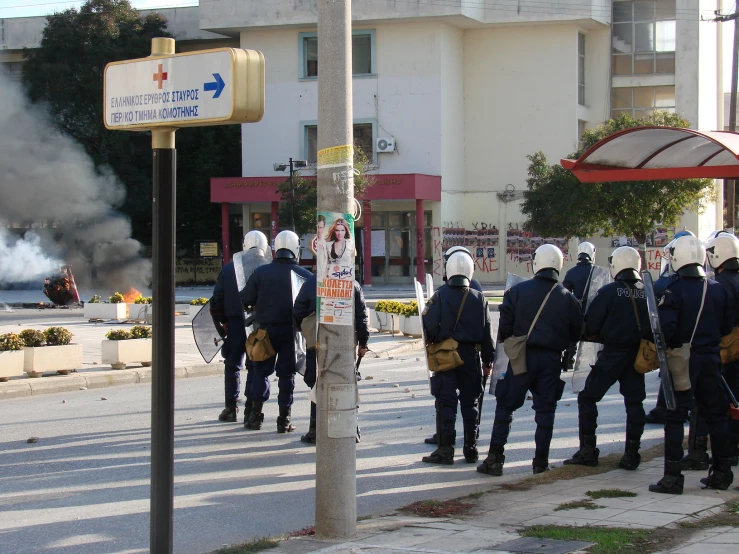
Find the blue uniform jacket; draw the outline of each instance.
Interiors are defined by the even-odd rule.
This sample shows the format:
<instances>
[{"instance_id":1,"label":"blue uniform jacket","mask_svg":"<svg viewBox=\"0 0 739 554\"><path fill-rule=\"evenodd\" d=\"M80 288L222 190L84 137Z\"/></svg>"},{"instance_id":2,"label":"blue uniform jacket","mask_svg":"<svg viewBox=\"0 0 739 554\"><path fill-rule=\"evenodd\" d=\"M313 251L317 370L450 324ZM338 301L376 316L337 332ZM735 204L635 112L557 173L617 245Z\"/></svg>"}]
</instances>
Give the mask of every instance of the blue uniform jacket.
<instances>
[{"instance_id":1,"label":"blue uniform jacket","mask_svg":"<svg viewBox=\"0 0 739 554\"><path fill-rule=\"evenodd\" d=\"M229 317L243 317L243 309L239 294L233 261L231 261L221 269L214 287L210 310L214 320L224 324Z\"/></svg>"},{"instance_id":2,"label":"blue uniform jacket","mask_svg":"<svg viewBox=\"0 0 739 554\"><path fill-rule=\"evenodd\" d=\"M295 259L277 258L270 263L257 268L249 279L241 296L242 304L249 309L256 308L256 321L262 327L269 325L293 325L292 271L309 278L313 273L299 266Z\"/></svg>"},{"instance_id":3,"label":"blue uniform jacket","mask_svg":"<svg viewBox=\"0 0 739 554\"><path fill-rule=\"evenodd\" d=\"M537 347L561 352L574 342L579 341L583 320L580 306L574 295L561 285L557 284L550 296L527 342L527 347ZM556 282L546 277L534 276L535 277L514 286L505 293L500 309L499 334L499 343L511 336L525 336L529 331L530 326L546 295Z\"/></svg>"},{"instance_id":4,"label":"blue uniform jacket","mask_svg":"<svg viewBox=\"0 0 739 554\"><path fill-rule=\"evenodd\" d=\"M659 278L655 281L653 287L655 296L658 300L662 296L669 285L677 280L677 274L673 273L672 275L664 275Z\"/></svg>"},{"instance_id":5,"label":"blue uniform jacket","mask_svg":"<svg viewBox=\"0 0 739 554\"><path fill-rule=\"evenodd\" d=\"M646 295L640 282L618 280L602 287L593 299L585 315L586 327L585 335L601 343L606 347L617 349L627 349L637 347L642 338L651 338L651 331L646 300ZM637 313L639 323L637 326ZM641 325L641 333L638 331Z\"/></svg>"},{"instance_id":6,"label":"blue uniform jacket","mask_svg":"<svg viewBox=\"0 0 739 554\"><path fill-rule=\"evenodd\" d=\"M296 324L299 328L303 319L315 312L317 308L317 300L316 285L317 279L316 275L312 275L304 284L295 300L295 304L293 308L293 316ZM369 330L366 304L360 284L355 279L354 284L354 309L355 329L357 344L363 347L367 345L369 337Z\"/></svg>"},{"instance_id":7,"label":"blue uniform jacket","mask_svg":"<svg viewBox=\"0 0 739 554\"><path fill-rule=\"evenodd\" d=\"M735 325L739 324L739 271L735 270L724 270L717 274L716 275L715 280L723 286L727 294L727 302L733 307L734 321Z\"/></svg>"},{"instance_id":8,"label":"blue uniform jacket","mask_svg":"<svg viewBox=\"0 0 739 554\"><path fill-rule=\"evenodd\" d=\"M668 348L677 348L690 341L699 311L704 282L703 278L680 277L670 284L661 298L658 307L661 326ZM733 310L727 299L727 295L723 287L717 282L709 279L704 306L694 337L691 350L699 353L718 354L721 337L731 332L734 324Z\"/></svg>"},{"instance_id":9,"label":"blue uniform jacket","mask_svg":"<svg viewBox=\"0 0 739 554\"><path fill-rule=\"evenodd\" d=\"M428 302L423 314L422 320L427 341L433 343L440 342L448 338L452 338L460 343L475 344L481 345L481 357L484 364L492 364L494 353L494 347L487 301L480 292L470 288L455 330L455 323L465 291L463 287L444 285L439 288Z\"/></svg>"},{"instance_id":10,"label":"blue uniform jacket","mask_svg":"<svg viewBox=\"0 0 739 554\"><path fill-rule=\"evenodd\" d=\"M573 293L578 300L583 301L583 310L587 301L587 296L586 283L589 287L588 280L594 264L586 260L582 260L577 263L578 264L567 272L561 284L568 290Z\"/></svg>"}]
</instances>

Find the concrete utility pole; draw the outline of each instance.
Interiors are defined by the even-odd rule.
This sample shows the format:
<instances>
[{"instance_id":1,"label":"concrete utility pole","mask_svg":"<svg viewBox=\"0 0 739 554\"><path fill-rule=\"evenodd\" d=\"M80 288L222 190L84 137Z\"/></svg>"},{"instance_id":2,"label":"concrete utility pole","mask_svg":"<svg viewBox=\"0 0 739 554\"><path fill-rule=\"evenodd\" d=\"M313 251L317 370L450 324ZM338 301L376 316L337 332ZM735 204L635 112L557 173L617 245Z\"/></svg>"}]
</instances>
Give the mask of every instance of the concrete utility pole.
<instances>
[{"instance_id":1,"label":"concrete utility pole","mask_svg":"<svg viewBox=\"0 0 739 554\"><path fill-rule=\"evenodd\" d=\"M324 538L344 538L356 534L356 382L354 372L354 326L319 323L317 347L317 437L316 476L316 536ZM351 11L351 0L318 0L318 138L317 208L319 212L354 214L353 157L353 143ZM320 288L317 301L321 302Z\"/></svg>"}]
</instances>

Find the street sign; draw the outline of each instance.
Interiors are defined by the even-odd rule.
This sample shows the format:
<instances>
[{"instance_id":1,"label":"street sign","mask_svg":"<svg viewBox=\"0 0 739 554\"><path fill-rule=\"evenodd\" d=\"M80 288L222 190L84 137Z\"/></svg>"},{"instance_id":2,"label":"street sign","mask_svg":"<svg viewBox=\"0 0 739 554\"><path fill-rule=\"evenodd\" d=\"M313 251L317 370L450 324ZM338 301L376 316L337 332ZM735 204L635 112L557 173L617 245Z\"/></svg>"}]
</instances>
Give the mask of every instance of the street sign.
<instances>
[{"instance_id":1,"label":"street sign","mask_svg":"<svg viewBox=\"0 0 739 554\"><path fill-rule=\"evenodd\" d=\"M166 56L156 55L150 57L110 63L105 67L104 82L104 121L106 128L118 130L147 130L152 129L254 122L261 120L264 110L265 68L263 55L260 51L231 48L212 49Z\"/></svg>"}]
</instances>

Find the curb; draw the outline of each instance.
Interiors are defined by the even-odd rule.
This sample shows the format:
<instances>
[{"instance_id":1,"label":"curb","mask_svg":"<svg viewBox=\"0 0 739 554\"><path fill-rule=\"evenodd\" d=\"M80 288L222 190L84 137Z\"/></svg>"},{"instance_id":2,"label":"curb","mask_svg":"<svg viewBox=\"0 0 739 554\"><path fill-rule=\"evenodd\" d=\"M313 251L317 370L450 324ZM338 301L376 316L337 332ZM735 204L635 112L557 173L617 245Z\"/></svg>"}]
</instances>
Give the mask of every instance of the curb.
<instances>
[{"instance_id":1,"label":"curb","mask_svg":"<svg viewBox=\"0 0 739 554\"><path fill-rule=\"evenodd\" d=\"M66 376L51 376L46 378L21 380L0 384L0 399L16 398L73 391L84 389L93 389L132 384L150 383L152 379L152 367L121 370L116 370L96 372L74 373ZM224 374L224 363L213 363L190 366L176 367L174 373L175 379Z\"/></svg>"},{"instance_id":2,"label":"curb","mask_svg":"<svg viewBox=\"0 0 739 554\"><path fill-rule=\"evenodd\" d=\"M398 355L406 353L418 351L422 351L424 347L422 339L407 341L406 343L396 347L381 351L376 352L378 358Z\"/></svg>"}]
</instances>

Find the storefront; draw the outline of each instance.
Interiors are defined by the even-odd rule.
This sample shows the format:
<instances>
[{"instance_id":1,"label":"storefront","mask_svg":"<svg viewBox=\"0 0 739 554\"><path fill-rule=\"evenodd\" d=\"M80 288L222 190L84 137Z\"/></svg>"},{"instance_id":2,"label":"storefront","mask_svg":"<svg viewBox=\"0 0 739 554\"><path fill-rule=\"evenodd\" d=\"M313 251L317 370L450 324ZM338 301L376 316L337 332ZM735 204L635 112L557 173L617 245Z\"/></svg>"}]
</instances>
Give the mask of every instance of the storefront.
<instances>
[{"instance_id":1,"label":"storefront","mask_svg":"<svg viewBox=\"0 0 739 554\"><path fill-rule=\"evenodd\" d=\"M373 176L364 198L360 199L363 213L356 223L357 245L357 277L364 285L409 284L415 276L423 284L426 273L430 273L433 266L432 225L432 211L441 201L441 177L421 174L381 174ZM278 206L281 199L276 189L285 177L235 177L211 179L211 202L221 203L223 255L225 264L240 243L233 238L253 229L261 229L273 240L282 227L278 218ZM302 257L304 265L311 265L312 254L304 247ZM243 226L239 231L233 229L233 222L240 218ZM302 240L306 248L313 236L305 236Z\"/></svg>"}]
</instances>

